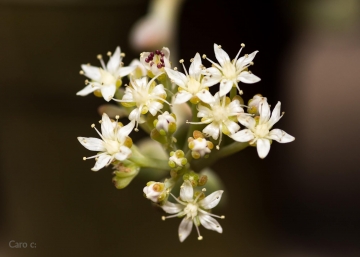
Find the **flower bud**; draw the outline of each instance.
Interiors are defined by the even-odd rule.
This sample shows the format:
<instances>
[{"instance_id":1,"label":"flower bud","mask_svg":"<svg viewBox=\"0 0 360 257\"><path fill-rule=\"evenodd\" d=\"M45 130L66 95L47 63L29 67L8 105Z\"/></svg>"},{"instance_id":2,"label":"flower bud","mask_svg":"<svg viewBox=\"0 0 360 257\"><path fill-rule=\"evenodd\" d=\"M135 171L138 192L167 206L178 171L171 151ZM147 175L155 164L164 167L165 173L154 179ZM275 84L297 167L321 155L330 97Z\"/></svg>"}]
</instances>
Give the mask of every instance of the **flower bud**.
<instances>
[{"instance_id":1,"label":"flower bud","mask_svg":"<svg viewBox=\"0 0 360 257\"><path fill-rule=\"evenodd\" d=\"M211 141L207 141L206 139L195 134L195 130L193 135L198 137L194 139L195 138L190 137L188 140L189 143L188 146L192 151L192 157L195 159L199 159L200 157L204 157L206 158L213 148L213 144Z\"/></svg>"},{"instance_id":2,"label":"flower bud","mask_svg":"<svg viewBox=\"0 0 360 257\"><path fill-rule=\"evenodd\" d=\"M180 150L175 151L177 152L170 152L169 162L169 166L174 169L182 169L180 168L187 164L187 160L188 159L184 158L184 152Z\"/></svg>"},{"instance_id":3,"label":"flower bud","mask_svg":"<svg viewBox=\"0 0 360 257\"><path fill-rule=\"evenodd\" d=\"M166 111L162 114L158 115L158 116L157 120L154 120L154 125L157 130L160 134L164 136L168 134L173 134L176 130L176 118L175 114L170 114L168 113L170 112Z\"/></svg>"},{"instance_id":4,"label":"flower bud","mask_svg":"<svg viewBox=\"0 0 360 257\"><path fill-rule=\"evenodd\" d=\"M140 168L135 164L128 161L124 162L120 162L113 167L117 170L112 173L115 175L112 180L114 184L117 189L122 189L129 185L129 184L136 176L139 172Z\"/></svg>"},{"instance_id":5,"label":"flower bud","mask_svg":"<svg viewBox=\"0 0 360 257\"><path fill-rule=\"evenodd\" d=\"M190 182L194 188L195 187L198 185L199 175L192 171L191 172L185 173L183 176L183 180L186 181L186 180L190 181Z\"/></svg>"},{"instance_id":6,"label":"flower bud","mask_svg":"<svg viewBox=\"0 0 360 257\"><path fill-rule=\"evenodd\" d=\"M259 115L259 107L260 103L267 102L267 98L262 96L261 94L258 94L253 97L253 98L248 101L248 105L249 107L247 111L248 113L252 114Z\"/></svg>"},{"instance_id":7,"label":"flower bud","mask_svg":"<svg viewBox=\"0 0 360 257\"><path fill-rule=\"evenodd\" d=\"M149 182L148 182L146 187L144 187L143 191L146 197L147 198L156 203L163 201L166 197L168 193L164 183L163 183L151 181Z\"/></svg>"}]
</instances>

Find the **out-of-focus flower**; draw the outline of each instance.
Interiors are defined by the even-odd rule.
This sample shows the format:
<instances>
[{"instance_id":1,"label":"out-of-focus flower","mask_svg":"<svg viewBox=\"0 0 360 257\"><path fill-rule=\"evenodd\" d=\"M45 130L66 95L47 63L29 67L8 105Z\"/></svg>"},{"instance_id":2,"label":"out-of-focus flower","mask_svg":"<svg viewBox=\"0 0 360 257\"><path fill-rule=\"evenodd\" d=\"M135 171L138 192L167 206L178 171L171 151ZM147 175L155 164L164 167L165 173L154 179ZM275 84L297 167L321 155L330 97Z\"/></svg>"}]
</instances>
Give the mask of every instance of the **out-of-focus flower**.
<instances>
[{"instance_id":1,"label":"out-of-focus flower","mask_svg":"<svg viewBox=\"0 0 360 257\"><path fill-rule=\"evenodd\" d=\"M108 165L115 159L119 161L123 161L129 157L131 153L132 140L128 136L134 127L134 122L130 122L128 125L124 126L119 125L116 121L111 121L105 112L102 117L101 126L101 133L97 130L94 123L91 127L95 129L101 138L102 139L94 138L78 137L79 142L88 150L100 152L98 154L90 157L84 157L83 160L94 158L96 158L96 162L94 167L91 170L96 171Z\"/></svg>"},{"instance_id":2,"label":"out-of-focus flower","mask_svg":"<svg viewBox=\"0 0 360 257\"><path fill-rule=\"evenodd\" d=\"M113 55L109 52L108 55L111 56L106 66L101 55L98 55L98 59L100 60L101 64L101 68L84 64L80 66L83 69L79 72L92 80L90 81L86 80L85 82L87 86L76 94L84 97L85 96L94 91L99 90L102 96L106 101L110 101L113 97L117 88L121 85L121 78L127 75L133 71L137 67L133 66L123 67L122 61L122 55L119 47L117 47Z\"/></svg>"},{"instance_id":3,"label":"out-of-focus flower","mask_svg":"<svg viewBox=\"0 0 360 257\"><path fill-rule=\"evenodd\" d=\"M239 122L247 128L240 131L230 136L232 138L236 141L241 142L249 142L250 145L256 145L258 154L260 158L265 158L269 152L272 139L280 143L286 143L294 141L295 139L294 137L279 129L274 129L270 131L274 124L279 121L282 116L280 113L280 108L281 104L279 101L271 114L269 106L267 102L262 102L259 106L260 115L255 119L249 116L245 119L239 119Z\"/></svg>"},{"instance_id":4,"label":"out-of-focus flower","mask_svg":"<svg viewBox=\"0 0 360 257\"><path fill-rule=\"evenodd\" d=\"M178 203L178 205L168 201L162 206L161 206L164 211L174 215L166 216L168 217L163 216L162 219L165 220L166 218L179 217L184 217L180 224L178 232L179 238L182 243L185 240L191 232L194 223L196 229L198 233L198 240L202 240L204 238L200 235L199 228L200 224L204 226L207 229L216 231L222 234L222 228L218 222L213 217L224 219L226 217L212 214L209 210L215 207L219 202L223 193L223 190L219 190L214 192L206 197L200 200L199 199L204 196L202 193L194 195L194 191L190 181L186 180L181 187L180 192L180 199L174 198Z\"/></svg>"}]
</instances>

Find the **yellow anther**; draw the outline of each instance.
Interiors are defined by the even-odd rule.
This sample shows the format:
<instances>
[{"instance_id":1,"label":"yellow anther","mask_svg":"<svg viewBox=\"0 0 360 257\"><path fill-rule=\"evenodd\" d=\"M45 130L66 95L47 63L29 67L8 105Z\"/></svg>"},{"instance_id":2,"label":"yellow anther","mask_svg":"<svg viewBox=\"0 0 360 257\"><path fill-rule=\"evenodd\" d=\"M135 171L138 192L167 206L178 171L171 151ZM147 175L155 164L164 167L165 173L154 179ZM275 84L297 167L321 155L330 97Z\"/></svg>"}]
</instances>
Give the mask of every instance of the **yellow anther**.
<instances>
[{"instance_id":1,"label":"yellow anther","mask_svg":"<svg viewBox=\"0 0 360 257\"><path fill-rule=\"evenodd\" d=\"M174 70L177 71L177 67L174 67Z\"/></svg>"},{"instance_id":2,"label":"yellow anther","mask_svg":"<svg viewBox=\"0 0 360 257\"><path fill-rule=\"evenodd\" d=\"M93 124L92 123L91 128L94 128L95 126L95 124Z\"/></svg>"},{"instance_id":3,"label":"yellow anther","mask_svg":"<svg viewBox=\"0 0 360 257\"><path fill-rule=\"evenodd\" d=\"M112 54L109 50L107 53L108 56L111 56Z\"/></svg>"},{"instance_id":4,"label":"yellow anther","mask_svg":"<svg viewBox=\"0 0 360 257\"><path fill-rule=\"evenodd\" d=\"M83 157L84 162L87 158L85 157Z\"/></svg>"},{"instance_id":5,"label":"yellow anther","mask_svg":"<svg viewBox=\"0 0 360 257\"><path fill-rule=\"evenodd\" d=\"M195 60L192 58L191 57L190 62L193 62Z\"/></svg>"},{"instance_id":6,"label":"yellow anther","mask_svg":"<svg viewBox=\"0 0 360 257\"><path fill-rule=\"evenodd\" d=\"M244 43L243 43L241 43L241 47L243 47L244 49L245 45Z\"/></svg>"},{"instance_id":7,"label":"yellow anther","mask_svg":"<svg viewBox=\"0 0 360 257\"><path fill-rule=\"evenodd\" d=\"M163 216L161 218L164 222L166 218L167 217Z\"/></svg>"},{"instance_id":8,"label":"yellow anther","mask_svg":"<svg viewBox=\"0 0 360 257\"><path fill-rule=\"evenodd\" d=\"M180 62L178 63L183 63L185 61L182 59L178 61Z\"/></svg>"},{"instance_id":9,"label":"yellow anther","mask_svg":"<svg viewBox=\"0 0 360 257\"><path fill-rule=\"evenodd\" d=\"M203 188L202 191L205 192L206 190L206 188Z\"/></svg>"},{"instance_id":10,"label":"yellow anther","mask_svg":"<svg viewBox=\"0 0 360 257\"><path fill-rule=\"evenodd\" d=\"M224 219L225 219L225 216L223 215L219 218Z\"/></svg>"},{"instance_id":11,"label":"yellow anther","mask_svg":"<svg viewBox=\"0 0 360 257\"><path fill-rule=\"evenodd\" d=\"M82 70L80 70L79 74L82 75L84 75L84 71Z\"/></svg>"},{"instance_id":12,"label":"yellow anther","mask_svg":"<svg viewBox=\"0 0 360 257\"><path fill-rule=\"evenodd\" d=\"M120 55L121 57L125 57L125 53L121 53Z\"/></svg>"},{"instance_id":13,"label":"yellow anther","mask_svg":"<svg viewBox=\"0 0 360 257\"><path fill-rule=\"evenodd\" d=\"M98 60L102 59L102 55L100 53L98 56L97 54L97 59L100 59Z\"/></svg>"},{"instance_id":14,"label":"yellow anther","mask_svg":"<svg viewBox=\"0 0 360 257\"><path fill-rule=\"evenodd\" d=\"M207 56L204 54L202 56L203 59L206 59Z\"/></svg>"},{"instance_id":15,"label":"yellow anther","mask_svg":"<svg viewBox=\"0 0 360 257\"><path fill-rule=\"evenodd\" d=\"M204 237L200 236L199 235L198 240L202 240L203 238Z\"/></svg>"},{"instance_id":16,"label":"yellow anther","mask_svg":"<svg viewBox=\"0 0 360 257\"><path fill-rule=\"evenodd\" d=\"M222 46L220 45L218 45L219 50Z\"/></svg>"}]
</instances>

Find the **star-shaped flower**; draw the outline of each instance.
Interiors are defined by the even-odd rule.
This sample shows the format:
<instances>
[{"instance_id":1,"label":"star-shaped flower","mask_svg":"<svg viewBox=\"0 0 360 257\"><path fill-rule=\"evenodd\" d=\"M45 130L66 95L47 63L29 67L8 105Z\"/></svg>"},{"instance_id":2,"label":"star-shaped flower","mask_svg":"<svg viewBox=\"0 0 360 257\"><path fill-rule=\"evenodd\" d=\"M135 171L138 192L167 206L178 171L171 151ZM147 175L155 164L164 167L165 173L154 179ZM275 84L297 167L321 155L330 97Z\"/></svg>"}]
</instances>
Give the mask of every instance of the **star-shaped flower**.
<instances>
[{"instance_id":1,"label":"star-shaped flower","mask_svg":"<svg viewBox=\"0 0 360 257\"><path fill-rule=\"evenodd\" d=\"M137 122L135 130L137 130L138 122L142 123L141 114L145 114L149 111L154 117L157 113L157 112L163 108L162 102L165 102L169 104L166 100L166 93L162 84L155 85L155 80L160 74L151 79L148 83L146 76L140 79L133 80L130 85L126 87L124 96L123 96L122 100L114 99L113 100L123 103L126 107L137 106L129 115L129 119Z\"/></svg>"},{"instance_id":2,"label":"star-shaped flower","mask_svg":"<svg viewBox=\"0 0 360 257\"><path fill-rule=\"evenodd\" d=\"M113 97L117 88L121 85L121 78L127 75L133 71L137 67L135 66L122 67L122 55L119 47L117 47L113 55L109 52L108 55L111 56L106 66L101 55L98 55L102 68L88 65L85 64L81 65L82 71L79 72L92 80L90 81L86 80L85 82L87 86L76 94L84 97L85 96L94 91L99 90L105 101L110 101Z\"/></svg>"},{"instance_id":3,"label":"star-shaped flower","mask_svg":"<svg viewBox=\"0 0 360 257\"><path fill-rule=\"evenodd\" d=\"M265 158L269 152L272 139L280 143L286 143L294 141L295 139L294 137L279 129L274 129L270 130L276 122L278 122L283 115L284 114L280 115L280 109L282 103L278 102L271 115L269 106L267 102L265 100L259 104L259 110L260 116L257 116L256 119L249 116L246 118L239 118L239 122L247 128L240 131L230 136L232 138L236 141L241 142L248 142L252 145L256 145L258 154L260 158Z\"/></svg>"},{"instance_id":4,"label":"star-shaped flower","mask_svg":"<svg viewBox=\"0 0 360 257\"><path fill-rule=\"evenodd\" d=\"M212 96L208 90L208 86L204 86L203 79L201 80L202 65L200 55L197 53L193 59L189 69L189 73L188 74L184 66L184 70L186 75L180 72L165 67L165 70L169 77L175 84L179 86L179 92L175 95L173 104L179 104L184 103L190 100L195 104L199 102L199 99L205 103L209 103L213 100ZM179 62L183 63L183 59Z\"/></svg>"},{"instance_id":5,"label":"star-shaped flower","mask_svg":"<svg viewBox=\"0 0 360 257\"><path fill-rule=\"evenodd\" d=\"M217 61L218 60L219 64L216 63L207 58L205 54L202 58L205 58L213 64L213 67L205 69L202 73L207 76L204 79L204 85L209 87L220 82L220 96L223 96L230 92L231 88L236 85L240 95L243 94L238 85L239 81L250 84L260 81L260 78L249 72L247 68L253 64L253 60L258 51L255 51L249 55L246 55L238 59L242 49L246 45L242 44L242 46L235 58L231 61L227 53L222 49L220 45L214 44L214 50Z\"/></svg>"},{"instance_id":6,"label":"star-shaped flower","mask_svg":"<svg viewBox=\"0 0 360 257\"><path fill-rule=\"evenodd\" d=\"M207 105L199 104L197 117L202 117L201 122L187 122L194 124L209 124L204 128L202 132L216 140L220 137L219 143L216 148L218 149L221 142L222 137L222 133L229 135L233 134L241 128L236 122L236 117L244 112L244 111L240 104L239 100L236 99L232 101L227 97L220 97L218 92L213 98L213 99L211 104Z\"/></svg>"},{"instance_id":7,"label":"star-shaped flower","mask_svg":"<svg viewBox=\"0 0 360 257\"><path fill-rule=\"evenodd\" d=\"M179 217L184 217L180 224L178 232L180 241L183 242L188 236L191 232L194 223L196 229L198 233L198 240L202 240L203 237L200 235L199 228L200 224L204 226L207 229L216 231L222 234L222 228L216 219L212 218L213 217L224 219L226 217L212 214L209 210L215 207L219 202L223 193L223 190L219 190L214 192L203 199L199 201L199 198L204 195L201 193L196 196L194 195L194 191L190 181L186 180L181 187L180 194L180 199L174 198L178 203L178 204L173 203L168 201L163 205L161 206L164 211L174 215L166 216L168 217L163 216L162 219L165 220L166 218Z\"/></svg>"},{"instance_id":8,"label":"star-shaped flower","mask_svg":"<svg viewBox=\"0 0 360 257\"><path fill-rule=\"evenodd\" d=\"M83 160L94 158L96 158L96 162L94 167L91 170L96 171L108 165L115 159L119 161L123 161L129 157L131 153L132 140L128 136L134 127L134 122L130 122L128 125L124 126L119 125L118 121L111 121L106 113L102 114L101 128L102 134L97 130L94 123L91 127L95 129L101 138L102 139L94 138L78 137L79 142L88 150L100 152L98 154L90 157L84 157Z\"/></svg>"}]
</instances>

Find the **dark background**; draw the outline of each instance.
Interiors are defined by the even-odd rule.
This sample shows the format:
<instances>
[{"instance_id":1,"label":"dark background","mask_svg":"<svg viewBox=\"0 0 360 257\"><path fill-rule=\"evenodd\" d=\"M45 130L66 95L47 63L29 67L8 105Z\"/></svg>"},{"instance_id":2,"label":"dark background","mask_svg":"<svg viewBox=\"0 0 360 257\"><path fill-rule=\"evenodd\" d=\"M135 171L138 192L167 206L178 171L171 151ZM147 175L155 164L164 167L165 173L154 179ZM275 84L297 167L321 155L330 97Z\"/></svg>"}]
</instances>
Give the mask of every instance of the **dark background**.
<instances>
[{"instance_id":1,"label":"dark background","mask_svg":"<svg viewBox=\"0 0 360 257\"><path fill-rule=\"evenodd\" d=\"M198 51L214 60L213 43L221 44L230 57L235 56L241 43L246 43L245 54L259 49L252 71L263 80L255 85L242 85L245 101L257 93L265 95L273 107L279 99L286 114L277 126L297 138L294 143L282 145L274 143L266 160L259 160L255 149L251 148L220 161L212 167L224 181L228 205L214 209L215 213L227 215L220 222L224 230L223 235L201 228L204 241L197 241L195 230L183 244L178 242L177 231L180 220L161 221L162 212L152 207L141 193L147 179L138 177L125 190L116 190L111 183L111 169L91 172L92 162L83 162L82 157L89 153L76 140L76 136L92 136L90 125L99 119L97 108L104 101L91 95L83 98L75 95L83 86L83 77L79 76L80 64L90 62L97 65L96 54L113 51L118 44L126 54L124 61L126 65L139 54L130 47L128 38L132 24L147 12L146 0L118 1L0 1L0 61L1 114L0 125L0 256L142 256L149 255L194 256L199 253L205 256L359 256L360 224L359 220L360 172L358 161L359 124L358 113L360 43L355 1L331 1L332 7L324 1L216 1L188 0L182 7L179 26L179 56L187 61ZM8 242L12 240L19 242L36 243L36 249L11 249ZM142 134L134 135L135 142Z\"/></svg>"}]
</instances>

